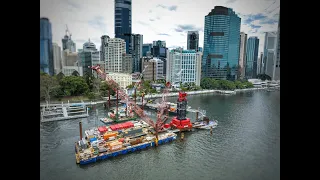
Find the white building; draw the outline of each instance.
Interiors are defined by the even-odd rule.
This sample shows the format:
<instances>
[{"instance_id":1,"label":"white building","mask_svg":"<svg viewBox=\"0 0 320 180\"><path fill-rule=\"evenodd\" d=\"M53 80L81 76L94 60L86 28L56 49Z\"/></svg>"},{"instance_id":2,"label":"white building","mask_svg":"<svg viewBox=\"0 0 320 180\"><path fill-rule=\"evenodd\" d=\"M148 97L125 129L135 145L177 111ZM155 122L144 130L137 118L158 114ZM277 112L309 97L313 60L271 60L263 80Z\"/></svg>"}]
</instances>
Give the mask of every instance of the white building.
<instances>
[{"instance_id":1,"label":"white building","mask_svg":"<svg viewBox=\"0 0 320 180\"><path fill-rule=\"evenodd\" d=\"M123 62L126 52L126 44L124 40L119 38L110 38L109 36L105 36L103 39L103 43L101 49L101 51L105 53L103 57L105 62L105 72L122 72L124 68L123 67Z\"/></svg>"},{"instance_id":2,"label":"white building","mask_svg":"<svg viewBox=\"0 0 320 180\"><path fill-rule=\"evenodd\" d=\"M201 52L197 52L194 50L171 50L168 56L169 58L167 62L167 72L166 81L168 81L172 83L172 84L180 82L184 83L189 82L193 82L198 86L200 86L201 74L201 60L202 54Z\"/></svg>"},{"instance_id":3,"label":"white building","mask_svg":"<svg viewBox=\"0 0 320 180\"><path fill-rule=\"evenodd\" d=\"M278 26L277 37L277 41L275 57L274 60L275 58L274 69L272 79L275 80L280 80L280 11L279 14L279 19Z\"/></svg>"},{"instance_id":4,"label":"white building","mask_svg":"<svg viewBox=\"0 0 320 180\"><path fill-rule=\"evenodd\" d=\"M54 69L54 73L57 74L61 72L62 66L61 48L62 47L59 47L57 43L53 43L53 55Z\"/></svg>"},{"instance_id":5,"label":"white building","mask_svg":"<svg viewBox=\"0 0 320 180\"><path fill-rule=\"evenodd\" d=\"M277 38L277 32L266 32L265 35L264 52L263 65L264 73L268 75L272 78L273 76L276 59L276 45L277 41L276 36Z\"/></svg>"},{"instance_id":6,"label":"white building","mask_svg":"<svg viewBox=\"0 0 320 180\"><path fill-rule=\"evenodd\" d=\"M110 76L113 80L119 84L120 88L126 88L127 86L132 84L132 75L128 73L109 73L108 76Z\"/></svg>"},{"instance_id":7,"label":"white building","mask_svg":"<svg viewBox=\"0 0 320 180\"><path fill-rule=\"evenodd\" d=\"M77 71L81 77L82 75L83 77L83 67L79 66L64 66L61 71L65 76L71 76L74 71Z\"/></svg>"}]
</instances>

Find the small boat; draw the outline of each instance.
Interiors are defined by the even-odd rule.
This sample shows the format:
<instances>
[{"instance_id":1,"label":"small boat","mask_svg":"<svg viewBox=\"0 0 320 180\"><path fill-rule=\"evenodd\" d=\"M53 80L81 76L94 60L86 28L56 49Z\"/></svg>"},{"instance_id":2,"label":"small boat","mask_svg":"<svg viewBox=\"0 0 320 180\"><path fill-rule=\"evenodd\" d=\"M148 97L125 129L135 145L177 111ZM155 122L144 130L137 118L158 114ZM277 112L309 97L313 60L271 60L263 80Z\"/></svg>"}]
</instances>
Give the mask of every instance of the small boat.
<instances>
[{"instance_id":1,"label":"small boat","mask_svg":"<svg viewBox=\"0 0 320 180\"><path fill-rule=\"evenodd\" d=\"M211 128L215 128L218 124L219 123L215 120L211 120L207 121L198 121L193 124L193 127L197 129L203 129L210 130Z\"/></svg>"}]
</instances>

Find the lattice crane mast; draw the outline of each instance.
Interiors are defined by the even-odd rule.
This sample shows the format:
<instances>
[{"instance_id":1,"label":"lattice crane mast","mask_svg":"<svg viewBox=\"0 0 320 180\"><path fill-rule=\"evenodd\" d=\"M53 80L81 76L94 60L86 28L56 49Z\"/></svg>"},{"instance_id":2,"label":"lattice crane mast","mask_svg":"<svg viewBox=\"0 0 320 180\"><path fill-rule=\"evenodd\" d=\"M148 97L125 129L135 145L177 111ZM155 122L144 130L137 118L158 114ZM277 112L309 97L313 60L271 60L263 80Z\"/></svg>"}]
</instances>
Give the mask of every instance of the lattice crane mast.
<instances>
[{"instance_id":1,"label":"lattice crane mast","mask_svg":"<svg viewBox=\"0 0 320 180\"><path fill-rule=\"evenodd\" d=\"M126 101L131 105L136 114L145 122L152 127L153 127L156 133L156 143L158 139L158 133L162 128L163 130L163 123L161 123L158 119L156 123L154 123L152 119L146 115L142 109L133 101L129 99L129 97L122 88L119 88L119 85L109 76L101 70L100 65L95 65L97 66L87 66L96 72L101 78L105 80L108 85L116 92L118 92L118 94L121 100Z\"/></svg>"}]
</instances>

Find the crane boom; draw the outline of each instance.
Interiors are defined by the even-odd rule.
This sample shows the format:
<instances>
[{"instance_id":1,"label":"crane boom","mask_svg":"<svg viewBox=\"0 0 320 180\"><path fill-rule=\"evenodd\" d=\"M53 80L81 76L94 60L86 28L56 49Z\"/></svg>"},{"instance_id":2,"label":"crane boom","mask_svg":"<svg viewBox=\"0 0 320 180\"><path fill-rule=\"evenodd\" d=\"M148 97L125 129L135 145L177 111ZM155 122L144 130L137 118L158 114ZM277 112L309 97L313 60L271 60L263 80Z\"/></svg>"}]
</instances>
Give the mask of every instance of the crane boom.
<instances>
[{"instance_id":1,"label":"crane boom","mask_svg":"<svg viewBox=\"0 0 320 180\"><path fill-rule=\"evenodd\" d=\"M95 65L97 66L90 66L88 67L92 69L103 79L105 79L109 86L116 92L118 92L118 94L121 100L129 102L128 103L128 105L131 105L136 114L145 122L149 125L153 127L157 132L158 130L158 129L162 128L161 126L159 127L154 123L152 119L150 119L138 105L136 105L134 101L130 100L130 99L123 89L119 87L118 83L117 83L109 76L101 70L100 65Z\"/></svg>"}]
</instances>

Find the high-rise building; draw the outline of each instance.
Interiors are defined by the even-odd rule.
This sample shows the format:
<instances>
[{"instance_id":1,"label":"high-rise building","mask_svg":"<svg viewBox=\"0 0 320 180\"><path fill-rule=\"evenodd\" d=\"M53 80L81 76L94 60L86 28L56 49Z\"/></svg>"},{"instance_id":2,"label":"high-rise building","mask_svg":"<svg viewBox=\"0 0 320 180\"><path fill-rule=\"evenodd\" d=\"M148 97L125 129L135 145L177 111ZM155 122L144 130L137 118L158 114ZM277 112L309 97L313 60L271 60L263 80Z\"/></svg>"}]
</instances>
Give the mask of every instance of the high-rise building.
<instances>
[{"instance_id":1,"label":"high-rise building","mask_svg":"<svg viewBox=\"0 0 320 180\"><path fill-rule=\"evenodd\" d=\"M241 32L240 35L240 50L239 61L238 78L243 79L245 75L245 70L246 56L247 40L247 34L246 34L243 32Z\"/></svg>"},{"instance_id":2,"label":"high-rise building","mask_svg":"<svg viewBox=\"0 0 320 180\"><path fill-rule=\"evenodd\" d=\"M277 43L276 47L277 47L275 55L276 55L276 61L275 65L272 79L275 80L280 80L280 11L279 14L279 20L278 24L277 39Z\"/></svg>"},{"instance_id":3,"label":"high-rise building","mask_svg":"<svg viewBox=\"0 0 320 180\"><path fill-rule=\"evenodd\" d=\"M63 39L62 40L62 49L63 51L67 49L71 52L76 52L76 44L72 41L71 36L72 36L68 29L69 28L66 28L66 32L64 33L66 33Z\"/></svg>"},{"instance_id":4,"label":"high-rise building","mask_svg":"<svg viewBox=\"0 0 320 180\"><path fill-rule=\"evenodd\" d=\"M124 60L126 63L128 59L132 58L132 56L126 56L126 52L125 47L126 47L126 43L123 39L117 38L111 38L108 36L106 37L105 37L103 46L105 54L104 56L105 60L105 71L108 72L123 72L124 68ZM131 69L132 67L132 60L130 62L131 62Z\"/></svg>"},{"instance_id":5,"label":"high-rise building","mask_svg":"<svg viewBox=\"0 0 320 180\"><path fill-rule=\"evenodd\" d=\"M54 75L54 67L53 56L52 37L52 33L51 24L48 18L40 18L40 70L50 75Z\"/></svg>"},{"instance_id":6,"label":"high-rise building","mask_svg":"<svg viewBox=\"0 0 320 180\"><path fill-rule=\"evenodd\" d=\"M249 79L256 78L257 74L257 67L258 55L259 43L259 39L256 37L249 37L246 50L246 54L245 71L245 75L246 79Z\"/></svg>"},{"instance_id":7,"label":"high-rise building","mask_svg":"<svg viewBox=\"0 0 320 180\"><path fill-rule=\"evenodd\" d=\"M141 60L142 56L143 42L143 35L139 34L132 34L131 38L132 50L132 55L133 61L132 68L132 72L141 72Z\"/></svg>"},{"instance_id":8,"label":"high-rise building","mask_svg":"<svg viewBox=\"0 0 320 180\"><path fill-rule=\"evenodd\" d=\"M199 47L199 31L188 31L187 36L187 50L193 50L198 51Z\"/></svg>"},{"instance_id":9,"label":"high-rise building","mask_svg":"<svg viewBox=\"0 0 320 180\"><path fill-rule=\"evenodd\" d=\"M203 48L201 47L199 47L198 50L199 52L203 52Z\"/></svg>"},{"instance_id":10,"label":"high-rise building","mask_svg":"<svg viewBox=\"0 0 320 180\"><path fill-rule=\"evenodd\" d=\"M131 75L132 71L133 59L131 54L125 54L123 57L122 66L123 64L122 69L122 73L130 73Z\"/></svg>"},{"instance_id":11,"label":"high-rise building","mask_svg":"<svg viewBox=\"0 0 320 180\"><path fill-rule=\"evenodd\" d=\"M115 36L116 38L120 38L125 40L125 51L127 54L131 54L131 42L132 25L132 13L131 9L132 5L131 4L132 0L115 0Z\"/></svg>"},{"instance_id":12,"label":"high-rise building","mask_svg":"<svg viewBox=\"0 0 320 180\"><path fill-rule=\"evenodd\" d=\"M257 70L257 75L260 74L262 74L262 64L263 58L263 54L261 51L259 58L258 56Z\"/></svg>"},{"instance_id":13,"label":"high-rise building","mask_svg":"<svg viewBox=\"0 0 320 180\"><path fill-rule=\"evenodd\" d=\"M54 73L57 74L60 72L61 72L62 66L61 48L62 47L59 47L57 43L54 43L52 44L53 48L53 55L54 69Z\"/></svg>"},{"instance_id":14,"label":"high-rise building","mask_svg":"<svg viewBox=\"0 0 320 180\"><path fill-rule=\"evenodd\" d=\"M166 41L156 40L158 41L153 41L153 46L166 47Z\"/></svg>"},{"instance_id":15,"label":"high-rise building","mask_svg":"<svg viewBox=\"0 0 320 180\"><path fill-rule=\"evenodd\" d=\"M204 49L202 63L202 67L203 77L208 77L218 79L224 79L233 80L237 78L238 64L239 59L240 31L241 18L233 11L233 9L220 6L215 6L207 16L205 16L204 37Z\"/></svg>"},{"instance_id":16,"label":"high-rise building","mask_svg":"<svg viewBox=\"0 0 320 180\"><path fill-rule=\"evenodd\" d=\"M277 32L266 32L265 35L264 52L263 65L263 69L264 69L263 73L266 74L272 78L273 76L274 69L276 56L275 57L276 52Z\"/></svg>"},{"instance_id":17,"label":"high-rise building","mask_svg":"<svg viewBox=\"0 0 320 180\"><path fill-rule=\"evenodd\" d=\"M110 40L110 37L106 35L103 35L101 38L100 54L100 60L105 62L106 60L105 56L106 50L105 45L107 42L108 37Z\"/></svg>"},{"instance_id":18,"label":"high-rise building","mask_svg":"<svg viewBox=\"0 0 320 180\"><path fill-rule=\"evenodd\" d=\"M83 44L83 50L79 52L79 61L81 61L81 64L83 68L83 74L92 75L94 74L92 69L91 69L87 66L94 66L99 64L103 70L105 67L105 63L104 61L100 61L100 52L96 50L96 45L92 42L91 42L89 38L89 41Z\"/></svg>"},{"instance_id":19,"label":"high-rise building","mask_svg":"<svg viewBox=\"0 0 320 180\"><path fill-rule=\"evenodd\" d=\"M62 64L63 68L65 66L75 66L78 60L78 53L76 52L72 52L68 49L67 49L63 51L62 54Z\"/></svg>"},{"instance_id":20,"label":"high-rise building","mask_svg":"<svg viewBox=\"0 0 320 180\"><path fill-rule=\"evenodd\" d=\"M159 40L157 41L153 41L152 54L153 57L161 58L165 58L167 57L166 50L167 50L166 46L166 42L164 41Z\"/></svg>"},{"instance_id":21,"label":"high-rise building","mask_svg":"<svg viewBox=\"0 0 320 180\"><path fill-rule=\"evenodd\" d=\"M143 44L142 55L142 56L146 57L144 56L148 56L149 53L151 56L152 48L152 43L147 43L149 44Z\"/></svg>"},{"instance_id":22,"label":"high-rise building","mask_svg":"<svg viewBox=\"0 0 320 180\"><path fill-rule=\"evenodd\" d=\"M174 84L182 82L182 83L191 82L195 83L198 86L200 86L201 74L201 60L202 54L201 52L197 52L194 50L171 50L168 56L167 70L166 77L166 81L168 81Z\"/></svg>"},{"instance_id":23,"label":"high-rise building","mask_svg":"<svg viewBox=\"0 0 320 180\"><path fill-rule=\"evenodd\" d=\"M164 65L162 60L158 58L153 58L143 57L142 60L142 65L145 70L143 75L143 79L146 80L155 81L160 79L164 79L163 73L163 69Z\"/></svg>"}]
</instances>

